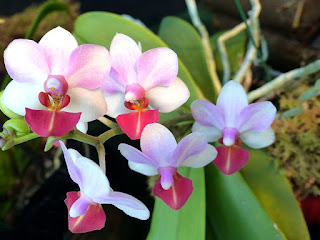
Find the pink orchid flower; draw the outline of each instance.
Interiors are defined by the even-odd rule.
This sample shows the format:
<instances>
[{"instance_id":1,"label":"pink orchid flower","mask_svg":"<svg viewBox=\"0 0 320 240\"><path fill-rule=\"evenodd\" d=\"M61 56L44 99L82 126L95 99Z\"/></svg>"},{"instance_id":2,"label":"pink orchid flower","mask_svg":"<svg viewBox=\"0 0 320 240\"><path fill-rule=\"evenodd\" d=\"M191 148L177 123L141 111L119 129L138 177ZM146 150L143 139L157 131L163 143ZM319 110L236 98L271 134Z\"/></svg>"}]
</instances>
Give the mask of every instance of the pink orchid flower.
<instances>
[{"instance_id":1,"label":"pink orchid flower","mask_svg":"<svg viewBox=\"0 0 320 240\"><path fill-rule=\"evenodd\" d=\"M178 144L170 131L162 125L157 123L153 123L146 126L142 132L140 144L142 151L137 150L137 149L126 144L120 144L118 148L123 156L129 161L129 167L135 171L148 176L160 175L159 181L153 186L153 193L174 210L180 209L186 202L190 196L193 190L192 181L180 175L177 170L181 166L186 166L195 168L199 168L204 166L211 162L216 157L217 153L215 148L207 143L205 135L197 133L192 133L181 140Z\"/></svg>"},{"instance_id":2,"label":"pink orchid flower","mask_svg":"<svg viewBox=\"0 0 320 240\"><path fill-rule=\"evenodd\" d=\"M13 79L5 89L2 98L4 105L14 112L20 115L25 115L26 121L34 132L40 136L62 136L74 128L79 121L82 123L77 126L81 129L85 129L84 123L94 120L107 112L107 106L102 92L99 88L103 81L109 73L111 65L109 53L106 48L97 45L87 44L79 46L76 40L71 33L61 27L57 27L44 35L41 40L37 43L31 40L23 39L17 39L11 42L4 53L4 62L9 75Z\"/></svg>"},{"instance_id":3,"label":"pink orchid flower","mask_svg":"<svg viewBox=\"0 0 320 240\"><path fill-rule=\"evenodd\" d=\"M230 81L224 85L218 97L216 105L204 100L195 100L191 105L192 114L195 120L192 131L202 133L206 135L209 142L213 142L218 140L224 145L216 147L218 152L218 156L213 162L222 173L230 175L241 169L249 161L249 152L239 147L243 141L248 146L255 149L262 148L271 145L274 141L274 133L271 127L270 127L275 117L276 109L272 103L268 101L259 102L248 105L248 101L246 93L241 84L235 81Z\"/></svg>"},{"instance_id":4,"label":"pink orchid flower","mask_svg":"<svg viewBox=\"0 0 320 240\"><path fill-rule=\"evenodd\" d=\"M102 170L96 163L89 159L82 156L80 153L73 149L67 149L63 142L59 141L63 151L69 174L72 180L79 185L80 191L78 192L68 192L65 202L68 208L69 216L68 214L69 230L74 233L82 233L100 229L104 227L106 219L106 216L102 207L101 204L111 204L118 208L130 216L142 220L149 219L150 213L146 206L139 200L125 193L113 191L106 176Z\"/></svg>"},{"instance_id":5,"label":"pink orchid flower","mask_svg":"<svg viewBox=\"0 0 320 240\"><path fill-rule=\"evenodd\" d=\"M133 39L123 34L116 34L112 41L110 48L111 64L112 65L109 77L104 82L101 88L105 95L105 98L108 104L108 115L116 119L122 130L132 139L139 139L142 131L145 126L150 123L154 123L159 121L159 112L167 113L176 109L186 102L190 95L188 88L181 79L177 77L178 69L178 61L176 53L168 48L164 47L155 48L142 53L141 48ZM147 109L148 105L152 110Z\"/></svg>"}]
</instances>

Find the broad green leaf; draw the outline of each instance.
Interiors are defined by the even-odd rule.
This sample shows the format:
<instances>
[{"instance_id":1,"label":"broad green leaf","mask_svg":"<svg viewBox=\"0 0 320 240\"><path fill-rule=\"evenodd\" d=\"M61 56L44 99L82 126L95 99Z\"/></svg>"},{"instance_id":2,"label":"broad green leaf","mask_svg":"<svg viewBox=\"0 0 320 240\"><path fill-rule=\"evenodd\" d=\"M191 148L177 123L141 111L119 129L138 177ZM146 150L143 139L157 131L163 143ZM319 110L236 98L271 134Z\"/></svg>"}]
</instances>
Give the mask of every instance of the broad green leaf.
<instances>
[{"instance_id":1,"label":"broad green leaf","mask_svg":"<svg viewBox=\"0 0 320 240\"><path fill-rule=\"evenodd\" d=\"M207 213L210 224L213 228L217 239L222 240L233 240L237 239L250 240L281 240L285 239L284 237L276 225L270 218L257 199L252 191L239 172L232 175L223 175L212 163L205 168L207 207Z\"/></svg>"},{"instance_id":2,"label":"broad green leaf","mask_svg":"<svg viewBox=\"0 0 320 240\"><path fill-rule=\"evenodd\" d=\"M83 14L76 20L73 34L77 39L80 44L89 43L101 45L109 49L112 40L116 33L122 33L127 35L136 41L141 43L143 52L152 48L161 47L167 47L167 45L157 36L149 30L123 17L116 14L105 12L92 12ZM179 60L179 71L178 76L185 82L189 89L190 93L190 97L184 106L189 107L190 105L195 99L202 98L201 93L190 74L184 65Z\"/></svg>"},{"instance_id":3,"label":"broad green leaf","mask_svg":"<svg viewBox=\"0 0 320 240\"><path fill-rule=\"evenodd\" d=\"M206 221L205 223L206 214L205 210L206 206L205 199L205 191L204 172L203 168L196 169L188 168L178 168L181 175L192 180L194 189L192 194L185 205L179 210L173 210L164 203L160 199L156 198L154 210L152 216L151 228L147 240L205 240L205 229Z\"/></svg>"},{"instance_id":4,"label":"broad green leaf","mask_svg":"<svg viewBox=\"0 0 320 240\"><path fill-rule=\"evenodd\" d=\"M227 51L228 58L231 70L231 79L240 67L242 63L245 53L246 50L247 36L245 31L241 31L241 32L232 38L228 39L225 43L225 44ZM217 47L217 40L225 31L224 32L220 32L215 34L210 37L210 41L213 51L215 61L216 65L216 69L219 76L222 77L223 73L223 68L221 60L219 51Z\"/></svg>"},{"instance_id":5,"label":"broad green leaf","mask_svg":"<svg viewBox=\"0 0 320 240\"><path fill-rule=\"evenodd\" d=\"M270 217L287 238L289 240L306 240L310 239L307 227L302 213L293 193L289 182L279 171L275 169L274 163L268 160L268 153L264 150L254 150L250 149L250 161L241 171L244 178Z\"/></svg>"},{"instance_id":6,"label":"broad green leaf","mask_svg":"<svg viewBox=\"0 0 320 240\"><path fill-rule=\"evenodd\" d=\"M200 36L193 26L188 22L177 17L170 16L163 19L160 25L159 31L158 35L177 53L179 57L188 69L205 96L212 101L216 101L217 92L214 86L210 75L209 68L206 57L204 48Z\"/></svg>"}]
</instances>

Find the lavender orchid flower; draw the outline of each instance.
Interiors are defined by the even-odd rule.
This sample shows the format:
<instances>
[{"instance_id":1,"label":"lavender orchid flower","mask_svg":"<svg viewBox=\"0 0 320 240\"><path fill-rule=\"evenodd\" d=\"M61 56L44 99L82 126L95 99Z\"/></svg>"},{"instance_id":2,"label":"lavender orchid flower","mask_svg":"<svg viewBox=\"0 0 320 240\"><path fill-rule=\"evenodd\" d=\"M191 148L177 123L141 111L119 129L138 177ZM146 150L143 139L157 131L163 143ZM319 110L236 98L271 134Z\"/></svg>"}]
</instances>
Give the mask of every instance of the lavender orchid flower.
<instances>
[{"instance_id":1,"label":"lavender orchid flower","mask_svg":"<svg viewBox=\"0 0 320 240\"><path fill-rule=\"evenodd\" d=\"M86 131L85 123L104 115L107 111L106 103L102 92L99 87L104 79L108 76L111 66L110 55L106 48L97 45L87 44L79 46L76 40L71 33L61 27L57 27L44 35L39 43L25 39L17 39L11 42L4 53L4 60L6 68L13 81L11 81L4 91L2 98L3 104L12 111L20 115L25 115L26 121L34 132L41 136L60 136L64 135L75 127L78 122L77 127L83 131Z\"/></svg>"},{"instance_id":2,"label":"lavender orchid flower","mask_svg":"<svg viewBox=\"0 0 320 240\"><path fill-rule=\"evenodd\" d=\"M205 134L209 142L220 140L223 146L217 146L218 156L213 162L223 174L232 174L242 168L249 161L249 152L239 147L242 141L251 148L263 148L270 145L274 142L274 133L271 127L270 127L275 117L276 109L272 103L268 101L255 103L248 105L247 95L241 84L235 81L230 81L224 85L218 97L216 106L208 101L202 100L195 100L191 105L192 115L196 121L193 126L193 132L199 132Z\"/></svg>"},{"instance_id":3,"label":"lavender orchid flower","mask_svg":"<svg viewBox=\"0 0 320 240\"><path fill-rule=\"evenodd\" d=\"M111 204L123 211L128 215L143 220L148 219L150 214L146 206L139 200L125 193L113 191L110 187L109 181L100 167L94 162L88 158L82 157L80 153L73 149L67 149L62 141L59 141L63 151L69 174L72 180L79 185L80 191L78 192L67 192L67 198L65 201L69 211L69 230L75 233L79 233L102 229L103 228L106 220L105 214L102 208L101 204Z\"/></svg>"},{"instance_id":4,"label":"lavender orchid flower","mask_svg":"<svg viewBox=\"0 0 320 240\"><path fill-rule=\"evenodd\" d=\"M180 175L177 170L181 166L186 166L195 168L199 168L204 166L211 162L216 157L217 153L215 148L207 143L205 135L197 133L192 133L181 140L178 144L170 131L162 125L157 123L153 123L146 126L142 132L140 144L142 151L137 150L137 149L126 144L120 144L119 149L121 153L129 162L129 167L135 171L148 176L152 176L160 174L160 179L155 185L153 189L153 193L164 201L167 205L176 210L181 208L187 201L193 190L192 181Z\"/></svg>"},{"instance_id":5,"label":"lavender orchid flower","mask_svg":"<svg viewBox=\"0 0 320 240\"><path fill-rule=\"evenodd\" d=\"M186 102L190 95L188 88L181 79L177 77L178 69L178 59L176 53L169 48L163 47L152 49L142 53L141 48L133 39L123 34L116 34L112 41L110 48L111 64L112 65L109 77L104 82L101 88L103 90L108 106L108 115L116 119L122 130L132 139L139 139L143 129L147 124L159 121L159 112L167 113L176 109ZM148 105L152 110L147 109Z\"/></svg>"}]
</instances>

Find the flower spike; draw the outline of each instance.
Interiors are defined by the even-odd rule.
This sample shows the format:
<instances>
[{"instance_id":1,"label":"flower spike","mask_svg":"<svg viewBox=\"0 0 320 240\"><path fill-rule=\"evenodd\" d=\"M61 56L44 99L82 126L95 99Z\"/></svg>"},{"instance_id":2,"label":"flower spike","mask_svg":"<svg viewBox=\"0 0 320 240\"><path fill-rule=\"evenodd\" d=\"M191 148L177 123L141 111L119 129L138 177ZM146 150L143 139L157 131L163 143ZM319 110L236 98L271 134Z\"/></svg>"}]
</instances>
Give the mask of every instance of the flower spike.
<instances>
[{"instance_id":1,"label":"flower spike","mask_svg":"<svg viewBox=\"0 0 320 240\"><path fill-rule=\"evenodd\" d=\"M157 123L153 123L146 126L142 132L141 139L141 151L126 144L120 144L118 148L123 156L128 160L129 167L133 170L148 176L160 175L158 181L153 188L153 194L160 198L170 207L176 210L181 208L186 202L192 193L193 190L192 181L182 176L178 172L179 166L187 166L197 168L205 166L213 160L217 155L217 150L212 146L208 144L205 135L197 133L190 134L181 140L178 144L170 131L162 125Z\"/></svg>"},{"instance_id":2,"label":"flower spike","mask_svg":"<svg viewBox=\"0 0 320 240\"><path fill-rule=\"evenodd\" d=\"M249 160L249 152L239 147L241 145L241 141L250 147L257 149L271 145L274 141L274 132L270 127L275 117L276 109L272 103L268 101L255 103L248 105L247 95L241 84L235 81L230 81L224 85L218 97L216 105L204 100L195 100L191 105L192 115L196 121L193 126L192 131L202 133L206 135L209 142L219 141L223 145L217 147L218 152L218 156L213 162L221 172L228 175L236 172L242 168Z\"/></svg>"},{"instance_id":3,"label":"flower spike","mask_svg":"<svg viewBox=\"0 0 320 240\"><path fill-rule=\"evenodd\" d=\"M88 158L82 157L80 153L73 149L67 149L62 141L59 141L63 151L69 174L72 180L79 185L80 191L67 193L67 198L65 202L68 208L69 216L69 227L70 231L77 233L87 232L103 228L106 220L105 214L102 208L101 204L111 204L123 211L128 215L143 220L148 219L150 214L149 211L143 203L137 199L125 193L113 191L110 187L109 181L100 167L94 162Z\"/></svg>"}]
</instances>

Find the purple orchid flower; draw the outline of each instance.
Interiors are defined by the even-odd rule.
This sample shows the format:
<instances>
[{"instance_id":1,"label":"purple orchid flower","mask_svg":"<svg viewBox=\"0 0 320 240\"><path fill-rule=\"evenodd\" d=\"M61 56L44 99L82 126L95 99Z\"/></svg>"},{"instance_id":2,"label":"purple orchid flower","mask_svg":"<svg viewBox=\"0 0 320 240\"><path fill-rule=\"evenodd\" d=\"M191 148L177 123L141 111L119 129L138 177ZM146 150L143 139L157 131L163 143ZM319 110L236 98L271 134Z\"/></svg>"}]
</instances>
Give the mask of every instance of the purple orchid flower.
<instances>
[{"instance_id":1,"label":"purple orchid flower","mask_svg":"<svg viewBox=\"0 0 320 240\"><path fill-rule=\"evenodd\" d=\"M110 49L111 61L111 69L109 77L104 82L101 88L105 95L105 98L108 105L108 115L116 119L122 130L132 139L139 139L143 129L147 124L159 121L159 112L167 113L176 109L186 102L190 95L188 88L181 79L177 77L178 71L178 59L176 53L169 48L163 47L152 49L142 53L141 48L133 39L123 34L116 34L111 43Z\"/></svg>"},{"instance_id":2,"label":"purple orchid flower","mask_svg":"<svg viewBox=\"0 0 320 240\"><path fill-rule=\"evenodd\" d=\"M100 229L104 227L106 219L105 213L102 208L101 204L111 204L123 211L128 215L143 220L148 219L150 214L146 206L139 200L125 193L113 191L110 187L109 181L100 167L96 163L89 159L82 156L80 153L73 149L67 149L62 141L59 141L63 151L69 174L72 180L79 185L80 191L78 192L67 192L67 198L65 201L69 211L69 230L75 233L81 233Z\"/></svg>"},{"instance_id":3,"label":"purple orchid flower","mask_svg":"<svg viewBox=\"0 0 320 240\"><path fill-rule=\"evenodd\" d=\"M235 81L230 81L224 85L218 97L216 105L204 100L195 100L191 105L192 115L196 121L193 126L193 132L199 132L205 134L209 142L220 140L223 146L217 146L218 156L213 162L218 168L222 172L229 175L241 169L249 161L249 152L239 147L241 141L253 149L263 148L270 145L274 142L274 133L271 127L270 127L275 117L276 109L272 103L268 101L259 102L248 105L248 101L246 93L241 84Z\"/></svg>"},{"instance_id":4,"label":"purple orchid flower","mask_svg":"<svg viewBox=\"0 0 320 240\"><path fill-rule=\"evenodd\" d=\"M86 44L79 46L76 40L71 33L61 27L57 27L44 35L41 40L37 43L31 40L23 39L17 39L11 42L4 53L4 62L9 75L13 80L8 85L4 91L2 98L3 104L12 111L20 115L25 115L26 121L34 132L40 136L60 136L64 135L76 126L84 132L86 128L85 123L92 121L103 115L107 112L107 106L102 92L99 88L103 81L108 76L111 66L110 55L106 48L96 45L90 44Z\"/></svg>"},{"instance_id":5,"label":"purple orchid flower","mask_svg":"<svg viewBox=\"0 0 320 240\"><path fill-rule=\"evenodd\" d=\"M181 208L187 201L193 190L192 181L180 175L177 171L179 166L186 166L195 168L199 168L204 166L211 162L216 157L217 153L215 148L207 143L205 135L197 133L192 133L181 140L178 144L170 131L162 125L157 123L146 125L142 133L140 142L142 151L137 150L137 149L126 144L120 144L118 148L123 156L129 161L129 167L135 171L148 176L152 176L160 174L160 178L153 188L153 193L164 201L167 205L176 210Z\"/></svg>"}]
</instances>

